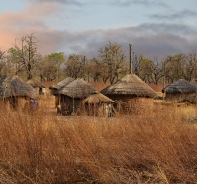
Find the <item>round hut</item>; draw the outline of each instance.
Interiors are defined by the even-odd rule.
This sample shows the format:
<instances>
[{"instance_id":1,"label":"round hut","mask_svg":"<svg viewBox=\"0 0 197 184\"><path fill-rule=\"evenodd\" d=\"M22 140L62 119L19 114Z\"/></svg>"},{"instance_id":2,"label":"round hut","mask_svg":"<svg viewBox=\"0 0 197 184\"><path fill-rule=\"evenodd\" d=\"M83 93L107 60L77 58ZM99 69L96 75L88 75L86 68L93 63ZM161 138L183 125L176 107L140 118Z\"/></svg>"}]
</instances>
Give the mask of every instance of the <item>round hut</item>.
<instances>
[{"instance_id":1,"label":"round hut","mask_svg":"<svg viewBox=\"0 0 197 184\"><path fill-rule=\"evenodd\" d=\"M25 103L31 99L35 99L37 98L37 94L34 88L30 85L17 76L15 76L11 77L7 75L0 79L0 99L2 100L4 108L5 107L10 107L14 109L16 109L19 107L23 108Z\"/></svg>"},{"instance_id":2,"label":"round hut","mask_svg":"<svg viewBox=\"0 0 197 184\"><path fill-rule=\"evenodd\" d=\"M63 80L59 82L58 83L51 86L48 88L50 89L52 94L55 95L59 94L57 92L59 88L60 90L60 88L65 86L76 79L69 77L68 77Z\"/></svg>"},{"instance_id":3,"label":"round hut","mask_svg":"<svg viewBox=\"0 0 197 184\"><path fill-rule=\"evenodd\" d=\"M102 93L110 98L116 102L116 108L118 112L125 114L134 114L138 115L143 114L147 112L149 113L152 110L153 106L153 98L157 97L157 93L137 76L134 74L129 74L125 76L122 79L102 90L101 93Z\"/></svg>"},{"instance_id":4,"label":"round hut","mask_svg":"<svg viewBox=\"0 0 197 184\"><path fill-rule=\"evenodd\" d=\"M44 95L45 94L45 90L46 86L38 79L36 78L32 78L32 79L27 81L27 83L31 85L37 92L39 95Z\"/></svg>"},{"instance_id":5,"label":"round hut","mask_svg":"<svg viewBox=\"0 0 197 184\"><path fill-rule=\"evenodd\" d=\"M114 101L106 96L100 93L96 94L89 95L87 98L84 99L82 103L84 104L85 110L86 111L88 115L97 116L113 116L113 113L115 113L113 109L113 105Z\"/></svg>"},{"instance_id":6,"label":"round hut","mask_svg":"<svg viewBox=\"0 0 197 184\"><path fill-rule=\"evenodd\" d=\"M58 92L59 89L67 85L71 82L75 80L74 78L68 77L63 80L59 82L58 83L51 86L49 88L51 92L51 94L55 96L55 106L57 109L57 113L61 113L61 106L60 104L61 100L61 96Z\"/></svg>"},{"instance_id":7,"label":"round hut","mask_svg":"<svg viewBox=\"0 0 197 184\"><path fill-rule=\"evenodd\" d=\"M66 85L61 85L61 87L51 88L49 89L52 89L54 95L59 96L59 98L61 109L61 113L66 115L70 115L76 111L81 105L82 100L91 94L95 94L99 92L89 83L82 79L74 79L74 80L71 78L64 80L67 82L63 83Z\"/></svg>"},{"instance_id":8,"label":"round hut","mask_svg":"<svg viewBox=\"0 0 197 184\"><path fill-rule=\"evenodd\" d=\"M184 102L196 103L197 99L197 86L184 79L179 79L179 80L172 83L166 86L166 87L162 89L162 93L165 93L165 98L163 98L167 101Z\"/></svg>"}]
</instances>

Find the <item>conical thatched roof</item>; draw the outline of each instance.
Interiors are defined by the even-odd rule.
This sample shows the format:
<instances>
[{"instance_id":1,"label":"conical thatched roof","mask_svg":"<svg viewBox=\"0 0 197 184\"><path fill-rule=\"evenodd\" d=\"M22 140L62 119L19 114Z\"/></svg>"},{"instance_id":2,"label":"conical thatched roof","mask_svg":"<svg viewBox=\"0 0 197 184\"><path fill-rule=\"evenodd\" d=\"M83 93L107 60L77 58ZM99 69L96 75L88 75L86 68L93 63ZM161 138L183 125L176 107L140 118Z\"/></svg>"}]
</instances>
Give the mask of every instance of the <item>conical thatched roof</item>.
<instances>
[{"instance_id":1,"label":"conical thatched roof","mask_svg":"<svg viewBox=\"0 0 197 184\"><path fill-rule=\"evenodd\" d=\"M32 78L32 79L27 81L27 83L31 85L32 87L37 88L37 87L42 88L46 88L46 87L41 81L36 78Z\"/></svg>"},{"instance_id":2,"label":"conical thatched roof","mask_svg":"<svg viewBox=\"0 0 197 184\"><path fill-rule=\"evenodd\" d=\"M111 102L115 102L106 96L100 93L97 94L95 94L89 95L85 100L84 98L83 103L96 104L102 102L106 103Z\"/></svg>"},{"instance_id":3,"label":"conical thatched roof","mask_svg":"<svg viewBox=\"0 0 197 184\"><path fill-rule=\"evenodd\" d=\"M110 96L121 95L130 95L140 97L151 97L153 98L157 96L157 93L149 86L144 82L137 76L134 74L128 74L120 80L104 89L100 92L107 96L110 95Z\"/></svg>"},{"instance_id":4,"label":"conical thatched roof","mask_svg":"<svg viewBox=\"0 0 197 184\"><path fill-rule=\"evenodd\" d=\"M60 88L65 86L69 84L71 82L75 80L74 78L68 77L58 83L49 87L49 89L60 89Z\"/></svg>"},{"instance_id":5,"label":"conical thatched roof","mask_svg":"<svg viewBox=\"0 0 197 184\"><path fill-rule=\"evenodd\" d=\"M196 87L197 87L197 82L196 81L194 82L189 82Z\"/></svg>"},{"instance_id":6,"label":"conical thatched roof","mask_svg":"<svg viewBox=\"0 0 197 184\"><path fill-rule=\"evenodd\" d=\"M82 79L76 79L66 85L62 87L60 87L57 91L58 94L66 95L72 98L82 98L86 97L91 94L95 94L99 92L90 84L84 80Z\"/></svg>"},{"instance_id":7,"label":"conical thatched roof","mask_svg":"<svg viewBox=\"0 0 197 184\"><path fill-rule=\"evenodd\" d=\"M37 94L34 88L30 85L24 81L19 77L18 76L10 77L7 75L0 79L0 98L5 98L14 96L23 97L28 97L34 99L37 97Z\"/></svg>"},{"instance_id":8,"label":"conical thatched roof","mask_svg":"<svg viewBox=\"0 0 197 184\"><path fill-rule=\"evenodd\" d=\"M171 93L190 93L197 92L197 87L193 84L189 82L184 79L181 79L177 81L170 84L164 88L162 90L163 94L164 92Z\"/></svg>"}]
</instances>

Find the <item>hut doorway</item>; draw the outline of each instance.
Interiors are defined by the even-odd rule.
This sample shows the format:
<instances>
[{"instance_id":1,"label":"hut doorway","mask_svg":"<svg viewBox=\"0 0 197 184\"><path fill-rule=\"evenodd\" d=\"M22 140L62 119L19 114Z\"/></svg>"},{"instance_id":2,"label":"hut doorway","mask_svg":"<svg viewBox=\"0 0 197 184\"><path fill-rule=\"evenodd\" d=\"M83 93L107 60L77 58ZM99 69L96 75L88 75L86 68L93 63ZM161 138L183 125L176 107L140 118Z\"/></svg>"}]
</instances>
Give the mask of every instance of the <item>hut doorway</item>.
<instances>
[{"instance_id":1,"label":"hut doorway","mask_svg":"<svg viewBox=\"0 0 197 184\"><path fill-rule=\"evenodd\" d=\"M17 109L18 107L18 97L14 96L13 96L9 98L9 102L12 109Z\"/></svg>"}]
</instances>

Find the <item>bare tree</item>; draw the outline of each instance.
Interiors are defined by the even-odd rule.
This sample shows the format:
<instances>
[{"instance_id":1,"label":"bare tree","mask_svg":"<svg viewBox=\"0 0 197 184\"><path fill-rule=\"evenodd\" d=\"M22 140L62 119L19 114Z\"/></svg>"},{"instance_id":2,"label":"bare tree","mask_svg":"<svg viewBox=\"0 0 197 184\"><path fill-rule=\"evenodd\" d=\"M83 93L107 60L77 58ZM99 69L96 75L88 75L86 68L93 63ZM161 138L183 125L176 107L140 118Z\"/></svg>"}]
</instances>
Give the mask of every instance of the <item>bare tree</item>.
<instances>
[{"instance_id":1,"label":"bare tree","mask_svg":"<svg viewBox=\"0 0 197 184\"><path fill-rule=\"evenodd\" d=\"M165 67L165 76L168 82L169 83L173 82L182 78L185 78L185 56L182 54L178 54L173 56L169 55L164 59Z\"/></svg>"},{"instance_id":2,"label":"bare tree","mask_svg":"<svg viewBox=\"0 0 197 184\"><path fill-rule=\"evenodd\" d=\"M151 74L152 81L154 84L158 84L161 79L162 79L164 74L163 75L163 70L162 63L157 60L157 59L156 57L152 65L152 70L151 68L152 72L152 76Z\"/></svg>"},{"instance_id":3,"label":"bare tree","mask_svg":"<svg viewBox=\"0 0 197 184\"><path fill-rule=\"evenodd\" d=\"M9 73L11 73L12 68L10 64L7 60L6 52L2 50L0 50L0 77L1 77L6 74Z\"/></svg>"},{"instance_id":4,"label":"bare tree","mask_svg":"<svg viewBox=\"0 0 197 184\"><path fill-rule=\"evenodd\" d=\"M34 33L30 33L32 34L24 36L19 40L16 40L14 46L11 51L12 55L12 59L14 60L16 67L17 65L16 74L23 70L26 72L26 76L27 80L31 79L32 77L32 72L34 68L36 62L38 62L40 55L37 50L37 39L34 35Z\"/></svg>"},{"instance_id":5,"label":"bare tree","mask_svg":"<svg viewBox=\"0 0 197 184\"><path fill-rule=\"evenodd\" d=\"M99 58L101 59L99 64L102 69L101 71L101 75L103 79L104 83L105 82L109 79L110 83L112 83L118 79L120 74L124 72L126 64L126 57L120 45L117 45L119 44L109 42L105 47L100 49L99 52Z\"/></svg>"},{"instance_id":6,"label":"bare tree","mask_svg":"<svg viewBox=\"0 0 197 184\"><path fill-rule=\"evenodd\" d=\"M144 56L143 55L137 56L133 51L133 54L132 65L133 73L139 76L140 74L141 68L141 64L143 63L141 63L144 58Z\"/></svg>"},{"instance_id":7,"label":"bare tree","mask_svg":"<svg viewBox=\"0 0 197 184\"><path fill-rule=\"evenodd\" d=\"M85 69L86 57L82 55L71 54L68 58L68 59L65 64L66 68L65 66L65 72L68 77L78 78L86 76L83 74L85 73Z\"/></svg>"},{"instance_id":8,"label":"bare tree","mask_svg":"<svg viewBox=\"0 0 197 184\"><path fill-rule=\"evenodd\" d=\"M150 83L152 82L152 73L153 65L154 65L153 61L147 58L143 57L141 57L140 62L140 66L139 77L144 81Z\"/></svg>"},{"instance_id":9,"label":"bare tree","mask_svg":"<svg viewBox=\"0 0 197 184\"><path fill-rule=\"evenodd\" d=\"M92 78L94 82L98 81L101 74L101 68L99 66L99 60L96 58L92 58L92 60L91 58L87 64L86 62L86 73L88 77L88 82L90 79L91 78Z\"/></svg>"},{"instance_id":10,"label":"bare tree","mask_svg":"<svg viewBox=\"0 0 197 184\"><path fill-rule=\"evenodd\" d=\"M189 81L193 80L192 79L196 80L197 74L197 65L196 67L197 63L197 60L196 51L191 51L193 52L189 53L189 55L185 56L185 79Z\"/></svg>"},{"instance_id":11,"label":"bare tree","mask_svg":"<svg viewBox=\"0 0 197 184\"><path fill-rule=\"evenodd\" d=\"M36 63L37 74L40 78L41 81L54 81L57 77L57 66L52 62L51 61L49 57L48 56L44 56L46 57L40 59L38 63Z\"/></svg>"},{"instance_id":12,"label":"bare tree","mask_svg":"<svg viewBox=\"0 0 197 184\"><path fill-rule=\"evenodd\" d=\"M52 53L49 55L45 56L45 61L47 61L48 62L47 67L51 67L54 68L55 66L56 70L56 78L55 76L56 82L59 82L60 74L61 68L60 70L61 65L65 60L64 53L62 52L58 52L60 53Z\"/></svg>"}]
</instances>

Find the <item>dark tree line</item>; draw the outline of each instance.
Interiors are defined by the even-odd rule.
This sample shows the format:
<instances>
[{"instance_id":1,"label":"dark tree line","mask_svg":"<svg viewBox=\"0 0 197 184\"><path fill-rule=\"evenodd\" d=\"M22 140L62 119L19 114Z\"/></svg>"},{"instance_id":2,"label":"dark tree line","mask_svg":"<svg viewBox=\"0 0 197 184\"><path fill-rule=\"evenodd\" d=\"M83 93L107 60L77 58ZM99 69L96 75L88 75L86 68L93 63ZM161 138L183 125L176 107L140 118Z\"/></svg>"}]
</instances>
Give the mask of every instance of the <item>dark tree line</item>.
<instances>
[{"instance_id":1,"label":"dark tree line","mask_svg":"<svg viewBox=\"0 0 197 184\"><path fill-rule=\"evenodd\" d=\"M129 60L125 57L125 53L120 44L109 42L102 48L98 49L98 57L88 58L84 55L72 53L67 58L63 52L57 53L52 53L49 55L43 56L39 53L37 45L38 40L33 33L17 40L12 48L10 48L7 52L0 50L0 77L6 74L10 74L19 75L25 79L28 80L34 77L39 77L43 81L54 81L58 82L66 77L83 78L89 81L98 81L114 83L119 79L130 72ZM183 78L189 81L195 80L197 77L197 64L196 51L193 51L186 55L182 54L168 55L160 61L156 57L152 60L142 55L132 54L132 73L137 74L144 82L158 84L163 82L170 83L179 79Z\"/></svg>"}]
</instances>

